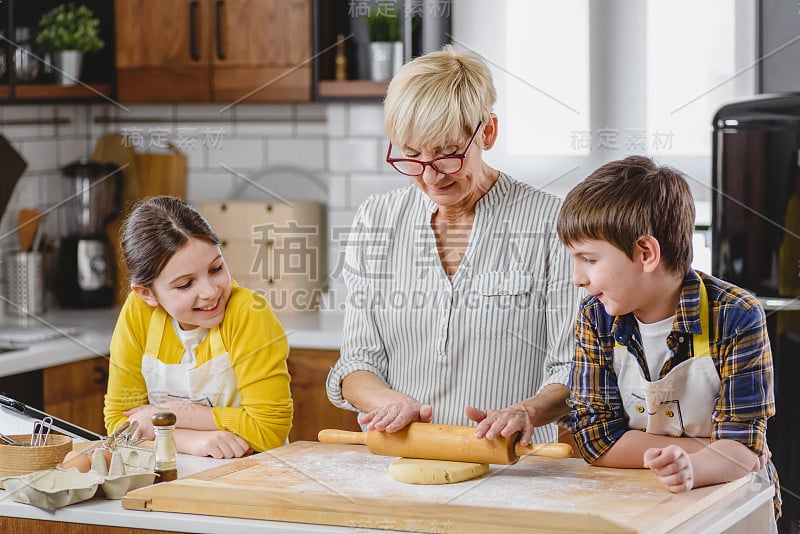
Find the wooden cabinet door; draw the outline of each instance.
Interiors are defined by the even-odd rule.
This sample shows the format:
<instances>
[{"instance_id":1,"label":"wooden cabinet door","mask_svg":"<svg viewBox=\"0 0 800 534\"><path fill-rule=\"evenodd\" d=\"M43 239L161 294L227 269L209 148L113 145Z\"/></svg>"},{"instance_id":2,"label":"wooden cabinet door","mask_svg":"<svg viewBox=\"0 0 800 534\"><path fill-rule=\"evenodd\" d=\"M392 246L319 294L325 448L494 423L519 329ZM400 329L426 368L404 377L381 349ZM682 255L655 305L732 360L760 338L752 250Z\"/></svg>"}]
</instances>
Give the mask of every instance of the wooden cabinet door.
<instances>
[{"instance_id":1,"label":"wooden cabinet door","mask_svg":"<svg viewBox=\"0 0 800 534\"><path fill-rule=\"evenodd\" d=\"M211 97L210 45L209 32L210 24L208 0L115 0L116 61L118 99L124 102L154 102L209 101Z\"/></svg>"},{"instance_id":2,"label":"wooden cabinet door","mask_svg":"<svg viewBox=\"0 0 800 534\"><path fill-rule=\"evenodd\" d=\"M291 377L291 388L294 405L293 427L289 435L289 441L317 441L318 432L325 428L332 428L355 431L361 430L356 420L356 412L340 409L331 404L326 395L326 381L329 370L339 358L339 352L334 350L295 349L291 348L288 360L288 366Z\"/></svg>"},{"instance_id":3,"label":"wooden cabinet door","mask_svg":"<svg viewBox=\"0 0 800 534\"><path fill-rule=\"evenodd\" d=\"M213 45L211 51L213 97L215 101L243 102L264 101L308 101L312 98L311 35L311 0L209 0L212 21L211 28Z\"/></svg>"},{"instance_id":4,"label":"wooden cabinet door","mask_svg":"<svg viewBox=\"0 0 800 534\"><path fill-rule=\"evenodd\" d=\"M44 411L50 414L102 435L106 434L104 425L103 408L108 379L108 359L103 356L48 368L43 371L43 397Z\"/></svg>"}]
</instances>

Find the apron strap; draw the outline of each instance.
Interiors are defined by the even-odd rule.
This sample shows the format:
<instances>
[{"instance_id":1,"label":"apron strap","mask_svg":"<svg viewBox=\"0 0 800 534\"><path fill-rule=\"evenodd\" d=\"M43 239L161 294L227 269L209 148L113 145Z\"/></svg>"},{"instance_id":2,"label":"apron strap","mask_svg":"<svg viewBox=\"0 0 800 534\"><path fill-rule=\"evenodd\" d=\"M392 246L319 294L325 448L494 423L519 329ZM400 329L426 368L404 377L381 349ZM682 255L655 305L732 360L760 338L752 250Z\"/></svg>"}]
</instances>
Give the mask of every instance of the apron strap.
<instances>
[{"instance_id":1,"label":"apron strap","mask_svg":"<svg viewBox=\"0 0 800 534\"><path fill-rule=\"evenodd\" d=\"M709 306L707 293L702 279L700 279L699 298L699 316L701 331L699 334L692 334L693 348L693 357L710 357L711 353L709 334ZM626 347L615 340L615 348L626 348Z\"/></svg>"},{"instance_id":2,"label":"apron strap","mask_svg":"<svg viewBox=\"0 0 800 534\"><path fill-rule=\"evenodd\" d=\"M209 330L209 337L211 354L212 358L223 354L228 352L221 338L220 329L219 325L218 325Z\"/></svg>"},{"instance_id":3,"label":"apron strap","mask_svg":"<svg viewBox=\"0 0 800 534\"><path fill-rule=\"evenodd\" d=\"M701 334L693 334L693 357L710 357L711 353L709 334L709 307L708 298L705 286L701 278L700 280L699 297L700 298L699 315L701 330Z\"/></svg>"},{"instance_id":4,"label":"apron strap","mask_svg":"<svg viewBox=\"0 0 800 534\"><path fill-rule=\"evenodd\" d=\"M148 331L145 348L145 355L156 358L158 358L159 351L164 331L167 321L167 312L160 306L156 306L154 310L148 327Z\"/></svg>"}]
</instances>

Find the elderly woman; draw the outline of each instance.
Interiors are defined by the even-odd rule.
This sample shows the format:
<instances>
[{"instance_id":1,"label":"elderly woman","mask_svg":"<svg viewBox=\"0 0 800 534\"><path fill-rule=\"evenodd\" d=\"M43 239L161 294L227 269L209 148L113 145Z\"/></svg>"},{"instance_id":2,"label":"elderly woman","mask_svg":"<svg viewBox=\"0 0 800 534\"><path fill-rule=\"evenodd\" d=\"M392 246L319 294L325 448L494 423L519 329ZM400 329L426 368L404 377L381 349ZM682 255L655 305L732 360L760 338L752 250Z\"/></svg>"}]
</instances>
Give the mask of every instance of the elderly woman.
<instances>
[{"instance_id":1,"label":"elderly woman","mask_svg":"<svg viewBox=\"0 0 800 534\"><path fill-rule=\"evenodd\" d=\"M333 405L360 412L359 422L365 429L395 432L416 421L466 425L477 421L476 436L491 439L520 432L520 443L556 441L556 427L550 423L568 414L566 385L572 358L572 327L577 311L578 293L571 283L569 260L554 231L560 200L512 178L483 162L483 151L491 149L498 136L498 118L492 111L496 94L488 67L477 56L457 53L449 46L406 63L391 81L385 101L385 130L390 140L386 160L396 171L413 178L413 185L367 199L358 210L348 242L344 277L349 291L340 359L328 375L327 392Z\"/></svg>"}]
</instances>

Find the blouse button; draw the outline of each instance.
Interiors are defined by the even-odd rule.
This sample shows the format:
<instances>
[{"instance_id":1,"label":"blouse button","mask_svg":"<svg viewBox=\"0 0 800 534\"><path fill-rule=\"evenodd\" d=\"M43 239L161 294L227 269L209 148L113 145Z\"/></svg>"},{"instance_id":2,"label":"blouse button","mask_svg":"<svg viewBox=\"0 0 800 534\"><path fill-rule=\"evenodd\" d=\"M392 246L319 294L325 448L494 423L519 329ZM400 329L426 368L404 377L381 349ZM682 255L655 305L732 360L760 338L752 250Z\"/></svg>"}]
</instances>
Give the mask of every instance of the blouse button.
<instances>
[{"instance_id":1,"label":"blouse button","mask_svg":"<svg viewBox=\"0 0 800 534\"><path fill-rule=\"evenodd\" d=\"M671 418L674 417L674 412L670 410L667 410L665 413L666 416Z\"/></svg>"},{"instance_id":2,"label":"blouse button","mask_svg":"<svg viewBox=\"0 0 800 534\"><path fill-rule=\"evenodd\" d=\"M644 407L640 405L638 405L637 404L636 409L638 413L643 413L644 411Z\"/></svg>"},{"instance_id":3,"label":"blouse button","mask_svg":"<svg viewBox=\"0 0 800 534\"><path fill-rule=\"evenodd\" d=\"M682 343L684 342L685 338L682 336L681 335L678 339L679 342Z\"/></svg>"},{"instance_id":4,"label":"blouse button","mask_svg":"<svg viewBox=\"0 0 800 534\"><path fill-rule=\"evenodd\" d=\"M641 433L642 432L646 432L647 431L646 428L642 427L644 428L640 428Z\"/></svg>"}]
</instances>

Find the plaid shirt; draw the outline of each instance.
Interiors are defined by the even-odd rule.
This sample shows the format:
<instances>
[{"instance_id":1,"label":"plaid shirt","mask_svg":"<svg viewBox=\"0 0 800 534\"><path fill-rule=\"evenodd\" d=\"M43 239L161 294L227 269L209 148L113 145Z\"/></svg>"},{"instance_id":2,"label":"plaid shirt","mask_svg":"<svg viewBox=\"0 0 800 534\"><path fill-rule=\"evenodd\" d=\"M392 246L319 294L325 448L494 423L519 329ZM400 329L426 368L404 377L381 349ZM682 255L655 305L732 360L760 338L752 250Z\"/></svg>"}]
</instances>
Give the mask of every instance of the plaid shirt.
<instances>
[{"instance_id":1,"label":"plaid shirt","mask_svg":"<svg viewBox=\"0 0 800 534\"><path fill-rule=\"evenodd\" d=\"M671 333L666 340L671 353L658 378L650 378L637 323L632 313L617 317L609 316L597 297L589 296L583 300L575 329L576 341L574 366L569 383L571 395L568 401L571 408L569 425L582 456L588 461L595 461L607 451L629 428L613 365L614 341L627 347L636 358L645 376L652 380L660 379L676 366L692 355L692 334L700 334L699 305L700 276L705 284L710 307L709 332L711 356L721 379L720 390L714 411L710 440L729 439L739 441L759 455L765 447L767 419L775 413L772 360L764 313L758 301L747 291L703 273L690 271L684 279ZM770 463L770 474L777 485L777 477Z\"/></svg>"}]
</instances>

